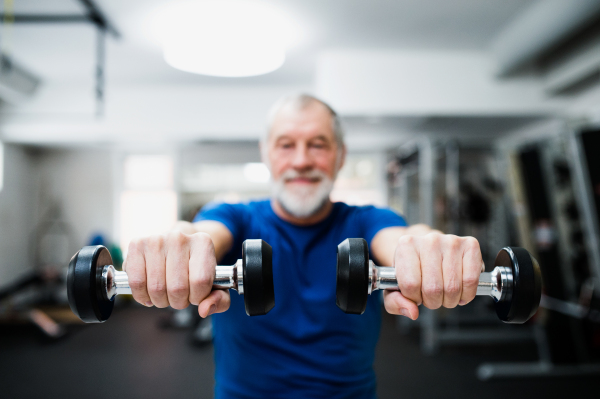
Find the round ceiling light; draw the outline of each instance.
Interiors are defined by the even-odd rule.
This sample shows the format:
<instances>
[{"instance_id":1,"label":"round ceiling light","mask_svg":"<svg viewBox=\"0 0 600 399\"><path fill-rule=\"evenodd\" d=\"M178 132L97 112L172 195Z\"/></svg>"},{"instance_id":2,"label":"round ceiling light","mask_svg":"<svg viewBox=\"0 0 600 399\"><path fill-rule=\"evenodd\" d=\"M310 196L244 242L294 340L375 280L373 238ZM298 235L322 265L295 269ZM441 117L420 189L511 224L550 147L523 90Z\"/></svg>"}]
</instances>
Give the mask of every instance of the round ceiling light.
<instances>
[{"instance_id":1,"label":"round ceiling light","mask_svg":"<svg viewBox=\"0 0 600 399\"><path fill-rule=\"evenodd\" d=\"M225 77L239 77L260 75L271 72L282 66L285 60L285 51L292 34L290 29L292 25L280 11L264 3L245 0L209 0L172 4L165 10L160 19L163 54L167 63L173 67L183 71L206 75Z\"/></svg>"}]
</instances>

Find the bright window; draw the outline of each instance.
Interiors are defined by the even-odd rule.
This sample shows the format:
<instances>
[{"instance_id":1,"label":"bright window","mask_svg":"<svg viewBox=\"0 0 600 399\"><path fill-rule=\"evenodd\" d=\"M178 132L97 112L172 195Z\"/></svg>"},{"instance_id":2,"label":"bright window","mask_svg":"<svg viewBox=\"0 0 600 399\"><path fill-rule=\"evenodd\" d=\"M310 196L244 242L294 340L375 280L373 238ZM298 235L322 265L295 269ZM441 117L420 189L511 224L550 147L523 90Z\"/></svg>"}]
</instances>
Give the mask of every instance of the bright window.
<instances>
[{"instance_id":1,"label":"bright window","mask_svg":"<svg viewBox=\"0 0 600 399\"><path fill-rule=\"evenodd\" d=\"M125 158L123 165L123 189L120 199L120 238L122 251L126 254L129 243L133 238L164 233L171 229L177 220L177 195L174 189L174 169L172 157L165 155L130 155Z\"/></svg>"}]
</instances>

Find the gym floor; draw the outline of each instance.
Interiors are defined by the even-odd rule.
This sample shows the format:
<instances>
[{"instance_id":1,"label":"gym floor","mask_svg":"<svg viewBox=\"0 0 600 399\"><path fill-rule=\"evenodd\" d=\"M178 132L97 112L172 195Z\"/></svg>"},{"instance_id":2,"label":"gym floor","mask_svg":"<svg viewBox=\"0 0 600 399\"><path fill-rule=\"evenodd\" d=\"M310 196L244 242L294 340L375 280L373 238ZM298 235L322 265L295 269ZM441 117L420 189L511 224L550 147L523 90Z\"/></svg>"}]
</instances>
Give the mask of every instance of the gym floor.
<instances>
[{"instance_id":1,"label":"gym floor","mask_svg":"<svg viewBox=\"0 0 600 399\"><path fill-rule=\"evenodd\" d=\"M72 326L68 337L57 342L44 343L34 328L28 325L0 325L0 398L106 398L110 397L137 398L211 398L213 385L213 355L211 346L197 347L190 345L189 331L157 328L161 320L168 315L167 310L138 308L134 306L117 310L108 323L88 326ZM395 398L512 398L597 397L599 387L596 377L508 380L481 382L475 376L476 367L482 362L497 361L536 361L536 352L533 344L513 346L445 348L436 356L425 356L420 352L417 330L403 336L396 328L394 318L386 314L375 366L378 378L378 390L380 399Z\"/></svg>"}]
</instances>

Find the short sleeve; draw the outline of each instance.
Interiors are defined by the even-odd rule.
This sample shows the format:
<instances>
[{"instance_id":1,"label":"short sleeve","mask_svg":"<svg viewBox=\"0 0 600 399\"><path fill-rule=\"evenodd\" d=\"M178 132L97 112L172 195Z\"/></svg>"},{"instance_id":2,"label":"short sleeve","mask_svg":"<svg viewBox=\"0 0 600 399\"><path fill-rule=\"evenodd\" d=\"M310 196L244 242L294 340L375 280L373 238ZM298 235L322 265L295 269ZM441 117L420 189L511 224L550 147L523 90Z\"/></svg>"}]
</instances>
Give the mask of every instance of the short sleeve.
<instances>
[{"instance_id":1,"label":"short sleeve","mask_svg":"<svg viewBox=\"0 0 600 399\"><path fill-rule=\"evenodd\" d=\"M238 242L243 233L245 216L245 208L243 204L231 204L211 202L204 206L201 211L197 214L193 220L193 223L207 220L220 222L225 225L227 229L231 232L234 238L234 242Z\"/></svg>"},{"instance_id":2,"label":"short sleeve","mask_svg":"<svg viewBox=\"0 0 600 399\"><path fill-rule=\"evenodd\" d=\"M364 226L364 237L370 245L373 238L382 229L390 227L401 227L408 226L404 218L389 208L379 208L372 206L368 206L360 209L360 218L362 226Z\"/></svg>"}]
</instances>

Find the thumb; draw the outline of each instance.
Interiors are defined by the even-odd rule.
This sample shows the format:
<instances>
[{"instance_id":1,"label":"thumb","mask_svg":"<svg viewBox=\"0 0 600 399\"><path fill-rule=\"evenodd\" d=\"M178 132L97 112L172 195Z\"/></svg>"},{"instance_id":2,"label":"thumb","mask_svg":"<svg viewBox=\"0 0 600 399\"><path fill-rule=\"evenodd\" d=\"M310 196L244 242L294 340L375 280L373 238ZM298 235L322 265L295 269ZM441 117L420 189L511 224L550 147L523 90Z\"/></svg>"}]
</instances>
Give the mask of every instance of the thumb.
<instances>
[{"instance_id":1,"label":"thumb","mask_svg":"<svg viewBox=\"0 0 600 399\"><path fill-rule=\"evenodd\" d=\"M419 310L417 305L412 301L403 296L400 291L384 291L384 305L387 312L391 314L402 315L407 317L412 320L416 320L419 315Z\"/></svg>"},{"instance_id":2,"label":"thumb","mask_svg":"<svg viewBox=\"0 0 600 399\"><path fill-rule=\"evenodd\" d=\"M228 290L222 290L216 289L211 292L208 297L201 301L198 307L198 311L200 316L204 318L212 314L225 312L229 308L230 304L230 294Z\"/></svg>"}]
</instances>

